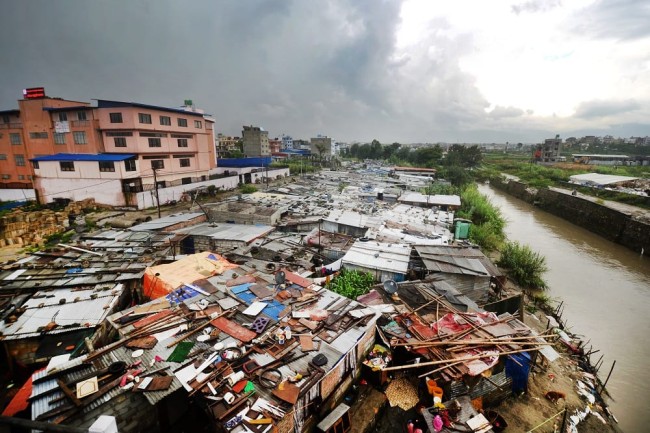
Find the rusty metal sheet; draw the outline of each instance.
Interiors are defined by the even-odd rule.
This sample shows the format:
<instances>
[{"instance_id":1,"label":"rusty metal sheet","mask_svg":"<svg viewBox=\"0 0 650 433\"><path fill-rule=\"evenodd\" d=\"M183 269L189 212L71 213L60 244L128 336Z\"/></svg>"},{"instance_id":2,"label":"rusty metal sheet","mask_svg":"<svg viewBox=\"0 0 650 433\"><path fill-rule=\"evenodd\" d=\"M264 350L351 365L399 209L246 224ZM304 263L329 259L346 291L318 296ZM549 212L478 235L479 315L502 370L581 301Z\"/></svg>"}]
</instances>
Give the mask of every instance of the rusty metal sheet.
<instances>
[{"instance_id":1,"label":"rusty metal sheet","mask_svg":"<svg viewBox=\"0 0 650 433\"><path fill-rule=\"evenodd\" d=\"M250 342L258 335L254 332L242 326L223 317L219 317L211 321L210 323L217 328L223 332L243 342Z\"/></svg>"},{"instance_id":2,"label":"rusty metal sheet","mask_svg":"<svg viewBox=\"0 0 650 433\"><path fill-rule=\"evenodd\" d=\"M248 283L255 283L256 281L254 277L250 275L244 275L226 282L226 286L229 287L236 286Z\"/></svg>"},{"instance_id":3,"label":"rusty metal sheet","mask_svg":"<svg viewBox=\"0 0 650 433\"><path fill-rule=\"evenodd\" d=\"M137 329L145 326L153 322L173 314L173 311L170 309L168 309L139 320L134 323L133 327Z\"/></svg>"}]
</instances>

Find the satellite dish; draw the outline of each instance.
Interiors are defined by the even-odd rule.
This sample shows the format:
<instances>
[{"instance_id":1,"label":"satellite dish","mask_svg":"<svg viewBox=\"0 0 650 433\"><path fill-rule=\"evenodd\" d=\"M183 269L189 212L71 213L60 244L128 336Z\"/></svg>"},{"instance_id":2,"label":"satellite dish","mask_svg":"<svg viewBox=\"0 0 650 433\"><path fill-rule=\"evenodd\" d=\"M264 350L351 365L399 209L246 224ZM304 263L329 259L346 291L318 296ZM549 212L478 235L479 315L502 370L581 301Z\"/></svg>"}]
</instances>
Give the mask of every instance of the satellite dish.
<instances>
[{"instance_id":1,"label":"satellite dish","mask_svg":"<svg viewBox=\"0 0 650 433\"><path fill-rule=\"evenodd\" d=\"M392 280L387 280L383 283L383 287L386 292L391 295L397 292L398 288L398 286L396 282Z\"/></svg>"},{"instance_id":2,"label":"satellite dish","mask_svg":"<svg viewBox=\"0 0 650 433\"><path fill-rule=\"evenodd\" d=\"M276 284L281 284L285 283L286 279L286 276L284 271L280 271L275 274L275 280Z\"/></svg>"}]
</instances>

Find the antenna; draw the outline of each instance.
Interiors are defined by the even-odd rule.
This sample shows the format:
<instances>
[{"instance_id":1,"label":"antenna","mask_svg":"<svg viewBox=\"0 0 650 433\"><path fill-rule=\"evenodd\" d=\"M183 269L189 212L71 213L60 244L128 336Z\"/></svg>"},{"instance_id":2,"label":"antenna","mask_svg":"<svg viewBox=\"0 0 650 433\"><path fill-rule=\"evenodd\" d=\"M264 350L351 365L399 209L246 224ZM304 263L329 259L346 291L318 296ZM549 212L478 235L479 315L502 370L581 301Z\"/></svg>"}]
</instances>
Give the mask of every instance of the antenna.
<instances>
[{"instance_id":1,"label":"antenna","mask_svg":"<svg viewBox=\"0 0 650 433\"><path fill-rule=\"evenodd\" d=\"M387 280L383 283L383 287L386 292L391 295L397 292L398 288L398 286L396 282L392 280Z\"/></svg>"}]
</instances>

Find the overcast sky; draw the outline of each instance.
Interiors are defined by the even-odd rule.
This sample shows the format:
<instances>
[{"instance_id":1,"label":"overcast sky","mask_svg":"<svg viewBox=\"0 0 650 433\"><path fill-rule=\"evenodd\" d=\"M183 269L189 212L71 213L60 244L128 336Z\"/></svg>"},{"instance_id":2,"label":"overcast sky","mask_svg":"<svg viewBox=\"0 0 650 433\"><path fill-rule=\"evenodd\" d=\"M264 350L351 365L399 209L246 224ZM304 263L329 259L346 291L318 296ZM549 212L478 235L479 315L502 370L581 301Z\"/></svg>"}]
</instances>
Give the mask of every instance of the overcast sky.
<instances>
[{"instance_id":1,"label":"overcast sky","mask_svg":"<svg viewBox=\"0 0 650 433\"><path fill-rule=\"evenodd\" d=\"M23 87L44 86L49 96L88 101L93 97L179 107L186 98L216 117L217 132L240 136L242 124L266 127L272 137L285 133L301 139L324 133L340 141L423 142L537 142L553 136L591 135L650 136L650 2L646 0L338 0L324 1L290 0L176 1L0 0L0 109L16 109Z\"/></svg>"}]
</instances>

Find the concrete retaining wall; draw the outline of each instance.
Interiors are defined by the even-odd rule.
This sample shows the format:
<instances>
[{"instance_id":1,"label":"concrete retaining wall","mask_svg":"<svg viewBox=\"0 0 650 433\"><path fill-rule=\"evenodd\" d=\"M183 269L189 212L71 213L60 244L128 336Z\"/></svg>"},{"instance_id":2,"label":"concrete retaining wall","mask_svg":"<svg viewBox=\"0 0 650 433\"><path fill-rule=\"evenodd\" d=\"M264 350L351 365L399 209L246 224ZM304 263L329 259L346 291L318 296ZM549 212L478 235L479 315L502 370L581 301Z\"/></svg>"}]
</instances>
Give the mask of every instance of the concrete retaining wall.
<instances>
[{"instance_id":1,"label":"concrete retaining wall","mask_svg":"<svg viewBox=\"0 0 650 433\"><path fill-rule=\"evenodd\" d=\"M568 195L560 192L547 189L536 190L528 187L521 182L515 181L491 180L492 186L529 203L537 205L541 209L597 234L609 240L620 244L638 252L650 253L650 224L634 219L629 215L620 211L612 209L581 197Z\"/></svg>"}]
</instances>

